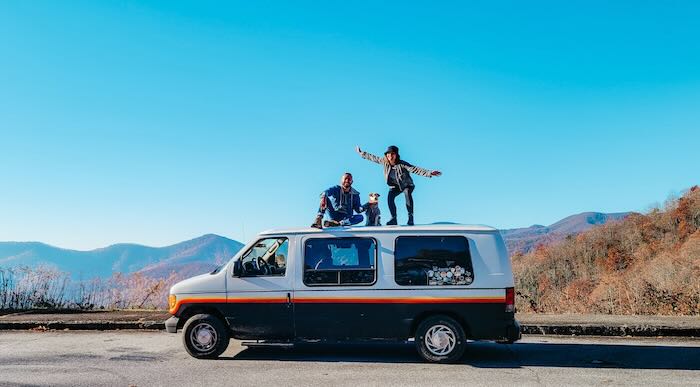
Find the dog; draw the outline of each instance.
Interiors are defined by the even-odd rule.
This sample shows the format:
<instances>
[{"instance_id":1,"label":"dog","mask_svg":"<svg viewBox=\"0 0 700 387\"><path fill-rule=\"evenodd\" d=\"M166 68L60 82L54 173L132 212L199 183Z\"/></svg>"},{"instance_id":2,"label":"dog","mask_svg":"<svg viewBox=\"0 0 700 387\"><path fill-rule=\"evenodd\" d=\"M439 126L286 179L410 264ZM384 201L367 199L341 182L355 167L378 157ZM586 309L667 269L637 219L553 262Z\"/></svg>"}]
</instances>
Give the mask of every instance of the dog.
<instances>
[{"instance_id":1,"label":"dog","mask_svg":"<svg viewBox=\"0 0 700 387\"><path fill-rule=\"evenodd\" d=\"M381 194L373 192L369 194L369 202L363 206L366 212L366 226L381 226L380 215L380 211L378 199Z\"/></svg>"}]
</instances>

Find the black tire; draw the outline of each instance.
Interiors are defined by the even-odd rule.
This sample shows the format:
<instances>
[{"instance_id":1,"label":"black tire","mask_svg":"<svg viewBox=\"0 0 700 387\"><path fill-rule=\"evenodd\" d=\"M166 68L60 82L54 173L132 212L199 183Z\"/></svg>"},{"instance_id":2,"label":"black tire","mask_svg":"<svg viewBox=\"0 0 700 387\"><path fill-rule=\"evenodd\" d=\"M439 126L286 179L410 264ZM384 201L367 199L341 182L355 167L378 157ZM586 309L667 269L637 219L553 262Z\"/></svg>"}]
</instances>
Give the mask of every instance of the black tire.
<instances>
[{"instance_id":1,"label":"black tire","mask_svg":"<svg viewBox=\"0 0 700 387\"><path fill-rule=\"evenodd\" d=\"M216 358L224 352L228 346L230 341L230 332L220 319L212 315L206 314L197 314L188 319L183 328L183 339L184 345L188 353L192 356L199 359L211 359Z\"/></svg>"},{"instance_id":2,"label":"black tire","mask_svg":"<svg viewBox=\"0 0 700 387\"><path fill-rule=\"evenodd\" d=\"M421 322L417 329L416 333L415 342L418 353L426 360L430 362L443 363L453 363L458 361L464 354L466 347L466 339L464 331L460 324L450 317L443 315L435 315L427 318Z\"/></svg>"}]
</instances>

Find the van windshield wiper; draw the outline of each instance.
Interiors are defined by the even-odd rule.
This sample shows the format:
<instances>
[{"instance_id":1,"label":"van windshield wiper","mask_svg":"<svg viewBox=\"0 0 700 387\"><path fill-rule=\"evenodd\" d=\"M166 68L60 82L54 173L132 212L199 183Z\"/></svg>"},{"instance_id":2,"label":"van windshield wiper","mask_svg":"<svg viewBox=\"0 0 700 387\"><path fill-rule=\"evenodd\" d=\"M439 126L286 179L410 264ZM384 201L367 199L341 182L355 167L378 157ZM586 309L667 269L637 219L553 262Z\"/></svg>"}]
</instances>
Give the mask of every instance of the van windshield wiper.
<instances>
[{"instance_id":1,"label":"van windshield wiper","mask_svg":"<svg viewBox=\"0 0 700 387\"><path fill-rule=\"evenodd\" d=\"M222 265L217 266L214 270L209 273L210 274L212 275L217 273L223 268L224 264L220 264Z\"/></svg>"}]
</instances>

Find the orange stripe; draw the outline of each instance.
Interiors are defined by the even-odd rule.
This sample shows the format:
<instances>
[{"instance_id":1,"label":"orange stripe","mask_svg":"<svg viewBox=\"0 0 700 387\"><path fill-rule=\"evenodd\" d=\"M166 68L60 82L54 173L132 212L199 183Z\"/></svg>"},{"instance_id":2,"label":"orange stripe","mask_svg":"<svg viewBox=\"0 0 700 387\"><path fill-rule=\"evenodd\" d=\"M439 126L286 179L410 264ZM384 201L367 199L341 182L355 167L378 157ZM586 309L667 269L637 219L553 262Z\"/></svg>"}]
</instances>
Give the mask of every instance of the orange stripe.
<instances>
[{"instance_id":1,"label":"orange stripe","mask_svg":"<svg viewBox=\"0 0 700 387\"><path fill-rule=\"evenodd\" d=\"M190 299L184 299L177 301L175 307L170 310L170 314L176 314L182 304L214 303L282 303L286 303L288 299L284 298L228 298L230 299L222 298L194 298Z\"/></svg>"},{"instance_id":2,"label":"orange stripe","mask_svg":"<svg viewBox=\"0 0 700 387\"><path fill-rule=\"evenodd\" d=\"M226 298L203 298L199 299L182 299L177 301L175 306L169 310L170 314L176 314L182 304L195 303L219 303L226 302Z\"/></svg>"},{"instance_id":3,"label":"orange stripe","mask_svg":"<svg viewBox=\"0 0 700 387\"><path fill-rule=\"evenodd\" d=\"M316 303L360 304L446 304L457 303L461 304L480 303L505 303L505 297L497 297L465 298L461 297L455 298L421 298L415 297L413 298L297 298L293 299L293 303L307 304ZM209 303L249 303L272 304L287 303L287 298L202 298L200 299L184 299L177 301L175 307L170 310L170 314L176 314L182 304Z\"/></svg>"},{"instance_id":4,"label":"orange stripe","mask_svg":"<svg viewBox=\"0 0 700 387\"><path fill-rule=\"evenodd\" d=\"M377 304L437 304L460 303L505 303L505 298L500 297L498 298L295 298L293 303L340 303Z\"/></svg>"},{"instance_id":5,"label":"orange stripe","mask_svg":"<svg viewBox=\"0 0 700 387\"><path fill-rule=\"evenodd\" d=\"M225 302L230 303L287 303L287 298L230 298Z\"/></svg>"}]
</instances>

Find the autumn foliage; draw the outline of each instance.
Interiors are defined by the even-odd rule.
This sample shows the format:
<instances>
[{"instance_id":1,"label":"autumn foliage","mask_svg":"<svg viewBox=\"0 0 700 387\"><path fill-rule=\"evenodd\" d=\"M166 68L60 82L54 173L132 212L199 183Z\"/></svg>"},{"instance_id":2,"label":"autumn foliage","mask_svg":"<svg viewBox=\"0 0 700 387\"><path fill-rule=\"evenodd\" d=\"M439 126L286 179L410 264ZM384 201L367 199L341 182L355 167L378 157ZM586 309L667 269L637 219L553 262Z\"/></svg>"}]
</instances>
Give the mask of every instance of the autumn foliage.
<instances>
[{"instance_id":1,"label":"autumn foliage","mask_svg":"<svg viewBox=\"0 0 700 387\"><path fill-rule=\"evenodd\" d=\"M623 220L606 224L556 243L539 247L527 254L512 256L516 285L518 310L522 312L693 315L700 315L700 190L696 185L678 199L671 199L661 208L654 209L647 214L632 214Z\"/></svg>"}]
</instances>

